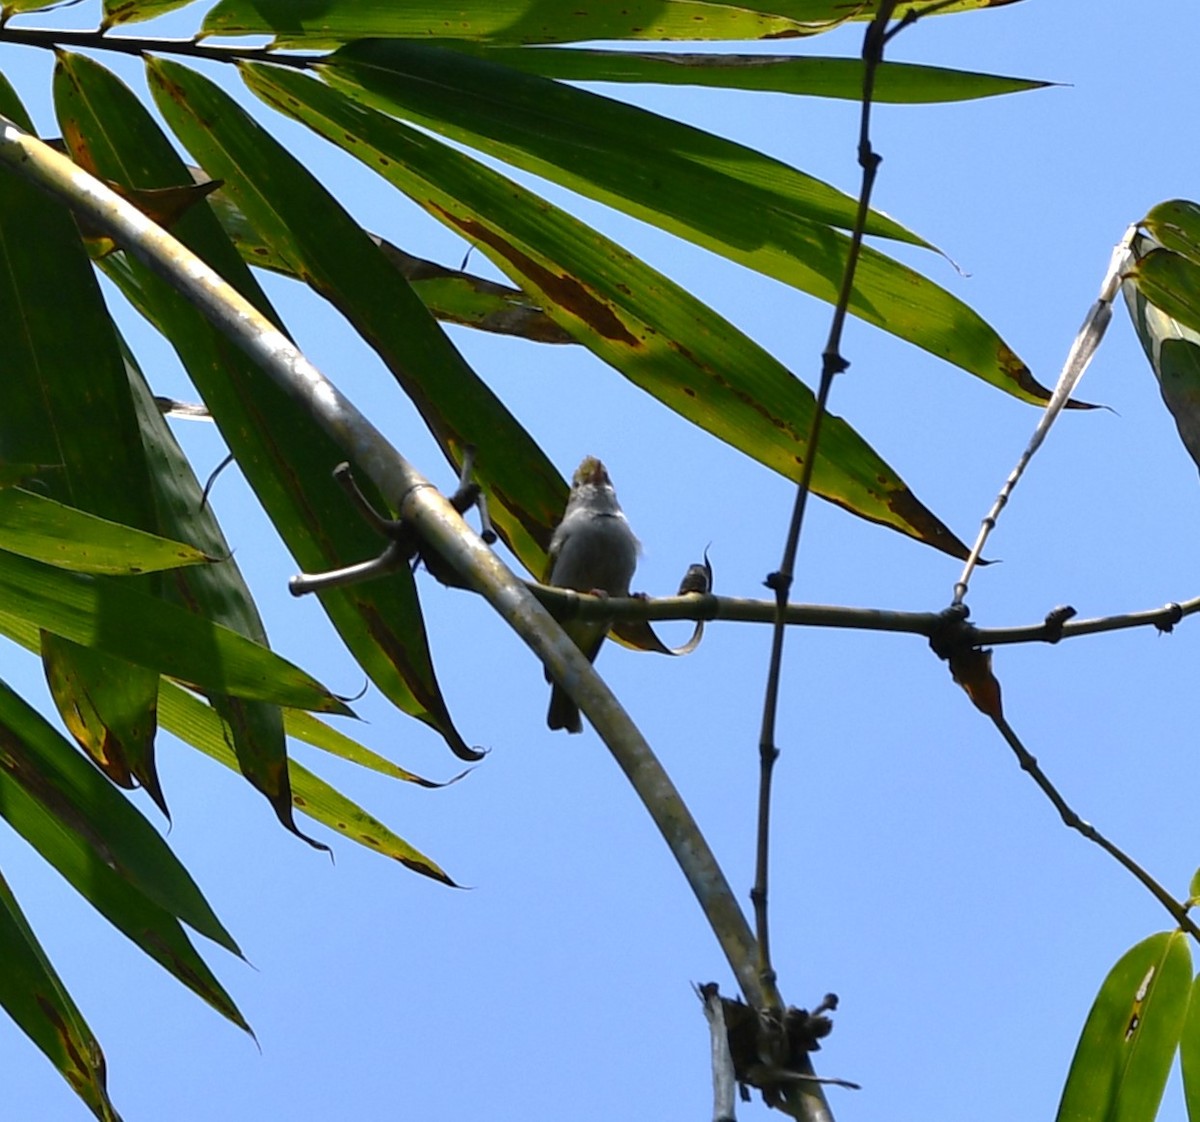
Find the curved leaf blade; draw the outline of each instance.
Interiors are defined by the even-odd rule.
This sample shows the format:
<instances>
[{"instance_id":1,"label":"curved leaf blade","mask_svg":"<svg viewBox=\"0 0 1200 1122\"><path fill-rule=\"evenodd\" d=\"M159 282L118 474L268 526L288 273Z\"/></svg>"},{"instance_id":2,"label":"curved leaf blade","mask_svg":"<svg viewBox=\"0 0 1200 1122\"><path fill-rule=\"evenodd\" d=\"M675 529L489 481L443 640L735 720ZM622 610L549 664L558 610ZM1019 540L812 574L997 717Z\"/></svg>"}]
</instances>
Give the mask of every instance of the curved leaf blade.
<instances>
[{"instance_id":1,"label":"curved leaf blade","mask_svg":"<svg viewBox=\"0 0 1200 1122\"><path fill-rule=\"evenodd\" d=\"M0 972L0 1005L45 1054L101 1122L121 1122L107 1092L105 1060L99 1044L66 990L32 931L6 881L0 875L0 954L5 966Z\"/></svg>"},{"instance_id":2,"label":"curved leaf blade","mask_svg":"<svg viewBox=\"0 0 1200 1122\"><path fill-rule=\"evenodd\" d=\"M432 0L396 4L393 0L326 0L316 9L306 10L294 0L221 0L207 15L202 26L204 35L234 35L275 34L274 45L312 49L371 36L448 37L515 42L553 42L602 39L693 39L716 40L751 39L812 34L825 28L807 21L772 12L756 12L746 3L694 3L689 0L627 0L620 5L598 4L585 7L546 4L529 0L480 0L456 4L449 21L445 4Z\"/></svg>"},{"instance_id":3,"label":"curved leaf blade","mask_svg":"<svg viewBox=\"0 0 1200 1122\"><path fill-rule=\"evenodd\" d=\"M396 860L410 869L454 887L455 883L438 864L405 841L355 803L292 759L288 763L295 806L307 815L369 849ZM202 701L169 682L164 681L160 701L163 724L177 736L227 767L236 767L235 758L228 747L224 725L219 715Z\"/></svg>"},{"instance_id":4,"label":"curved leaf blade","mask_svg":"<svg viewBox=\"0 0 1200 1122\"><path fill-rule=\"evenodd\" d=\"M275 653L232 630L118 583L119 578L75 574L0 551L0 597L4 612L84 646L91 647L200 689L305 709L349 715L352 711L316 680Z\"/></svg>"},{"instance_id":5,"label":"curved leaf blade","mask_svg":"<svg viewBox=\"0 0 1200 1122\"><path fill-rule=\"evenodd\" d=\"M101 262L129 299L173 344L268 515L302 569L313 572L343 567L379 552L380 540L362 520L347 515L346 497L332 478L332 468L342 460L356 461L352 451L337 445L288 395L262 376L255 365L170 288L134 261L117 269L115 254ZM457 755L476 758L452 724L422 643L413 638L420 619L411 575L401 570L390 579L327 592L319 598L345 643L375 684L399 708L441 732ZM112 171L108 176L141 188L192 182L192 174L136 96L107 70L76 56L67 56L71 71L97 109L102 129L89 131L90 161ZM187 213L172 231L278 324L278 317L206 205ZM382 501L360 477L371 498L382 508Z\"/></svg>"},{"instance_id":6,"label":"curved leaf blade","mask_svg":"<svg viewBox=\"0 0 1200 1122\"><path fill-rule=\"evenodd\" d=\"M1200 975L1192 983L1187 1013L1179 1045L1183 1091L1189 1122L1200 1122ZM1197 886L1193 877L1193 895Z\"/></svg>"},{"instance_id":7,"label":"curved leaf blade","mask_svg":"<svg viewBox=\"0 0 1200 1122\"><path fill-rule=\"evenodd\" d=\"M511 181L386 116L365 109L318 82L276 67L246 67L247 85L267 101L342 146L469 239L526 290L538 295L547 311L578 340L678 413L792 480L799 477L814 399L810 391L768 354L684 290L586 226ZM815 469L814 488L820 494L862 516L890 526L961 558L966 548L913 495L896 474L841 418L827 417ZM539 573L538 558L521 557L532 572Z\"/></svg>"},{"instance_id":8,"label":"curved leaf blade","mask_svg":"<svg viewBox=\"0 0 1200 1122\"><path fill-rule=\"evenodd\" d=\"M0 774L0 814L47 860L82 897L138 947L230 1021L250 1033L250 1029L235 1004L197 952L175 916L114 870L105 859L104 838L94 840L81 830L66 828L64 816L53 812L54 800L40 801L38 788L27 788L6 774ZM0 715L9 735L20 734ZM61 740L60 750L73 755L70 745Z\"/></svg>"},{"instance_id":9,"label":"curved leaf blade","mask_svg":"<svg viewBox=\"0 0 1200 1122\"><path fill-rule=\"evenodd\" d=\"M16 459L58 465L42 477L49 496L109 520L148 531L156 529L146 464L116 333L73 218L64 207L13 175L0 176L0 338L4 339L5 408L0 415L0 444ZM141 783L167 812L153 759L157 674L104 653L81 650L60 638L47 638L42 649L44 668L56 705L75 738L118 784ZM19 115L21 107L7 87L0 87L0 111ZM137 580L152 595L160 586L155 573Z\"/></svg>"},{"instance_id":10,"label":"curved leaf blade","mask_svg":"<svg viewBox=\"0 0 1200 1122\"><path fill-rule=\"evenodd\" d=\"M188 872L145 818L82 756L72 749L52 726L0 679L0 790L11 792L16 788L38 803L54 820L58 828L86 846L93 860L104 864L141 894L189 926L240 957L238 945L217 918ZM7 818L12 802L0 796L0 810ZM30 819L18 816L9 819L18 830ZM37 833L28 838L37 845Z\"/></svg>"},{"instance_id":11,"label":"curved leaf blade","mask_svg":"<svg viewBox=\"0 0 1200 1122\"><path fill-rule=\"evenodd\" d=\"M1127 309L1160 388L1161 395L1176 424L1182 442L1196 464L1200 469L1200 334L1170 316L1151 301L1132 277L1127 277L1122 284ZM1135 250L1141 254L1155 245L1149 238L1141 237L1135 241Z\"/></svg>"},{"instance_id":12,"label":"curved leaf blade","mask_svg":"<svg viewBox=\"0 0 1200 1122\"><path fill-rule=\"evenodd\" d=\"M1153 1122L1183 1028L1192 984L1191 958L1185 933L1174 931L1154 934L1132 948L1116 963L1101 986L1081 1034L1059 1106L1055 1122Z\"/></svg>"},{"instance_id":13,"label":"curved leaf blade","mask_svg":"<svg viewBox=\"0 0 1200 1122\"><path fill-rule=\"evenodd\" d=\"M256 228L314 289L334 303L386 363L453 464L460 465L465 445L475 446L478 477L487 492L490 512L501 536L521 558L540 555L565 504L566 484L537 444L459 354L377 247L321 184L223 92L206 79L177 64L157 60L149 64L150 82L166 118L210 173L217 176Z\"/></svg>"},{"instance_id":14,"label":"curved leaf blade","mask_svg":"<svg viewBox=\"0 0 1200 1122\"><path fill-rule=\"evenodd\" d=\"M410 121L576 191L833 304L839 292L849 238L832 226L851 226L855 203L847 196L748 149L610 99L454 51L398 41L372 40L349 44L320 65L321 76L359 102ZM850 312L1028 402L1043 403L1050 395L997 333L972 309L921 274L868 247L859 260ZM886 216L877 216L867 231L921 243Z\"/></svg>"},{"instance_id":15,"label":"curved leaf blade","mask_svg":"<svg viewBox=\"0 0 1200 1122\"><path fill-rule=\"evenodd\" d=\"M859 101L862 97L864 66L862 59L787 55L622 51L596 49L489 46L475 49L484 57L517 70L559 80L691 86L811 96ZM874 102L901 104L929 104L965 101L1045 88L1055 83L906 63L884 62L875 68L873 94ZM461 50L469 46L452 42L445 44Z\"/></svg>"},{"instance_id":16,"label":"curved leaf blade","mask_svg":"<svg viewBox=\"0 0 1200 1122\"><path fill-rule=\"evenodd\" d=\"M770 241L777 229L796 221L853 229L858 201L826 183L745 146L641 108L500 64L491 53L469 53L411 41L374 39L349 43L321 63L320 74L347 91L365 93L367 102L536 173L587 196L639 214L663 228L692 227L744 247ZM932 249L928 242L885 215L871 211L865 232Z\"/></svg>"},{"instance_id":17,"label":"curved leaf blade","mask_svg":"<svg viewBox=\"0 0 1200 1122\"><path fill-rule=\"evenodd\" d=\"M215 559L192 546L104 519L24 489L13 487L0 489L0 549L73 571L114 575L131 575L206 563Z\"/></svg>"}]
</instances>

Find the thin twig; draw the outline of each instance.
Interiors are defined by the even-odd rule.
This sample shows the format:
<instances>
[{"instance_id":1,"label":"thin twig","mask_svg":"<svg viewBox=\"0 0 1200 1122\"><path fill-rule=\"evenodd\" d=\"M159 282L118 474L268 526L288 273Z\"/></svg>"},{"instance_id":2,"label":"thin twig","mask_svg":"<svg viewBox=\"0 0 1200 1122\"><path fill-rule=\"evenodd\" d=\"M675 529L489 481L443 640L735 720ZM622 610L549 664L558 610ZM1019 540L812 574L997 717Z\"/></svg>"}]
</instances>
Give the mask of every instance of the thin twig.
<instances>
[{"instance_id":1,"label":"thin twig","mask_svg":"<svg viewBox=\"0 0 1200 1122\"><path fill-rule=\"evenodd\" d=\"M1134 876L1167 910L1180 928L1188 932L1196 941L1200 943L1200 930L1189 916L1186 905L1174 899L1162 885L1132 858L1074 811L1042 770L1036 759L1025 747L1002 715L992 714L992 720L1014 753L1022 769L1030 775L1058 812L1065 825L1099 846Z\"/></svg>"},{"instance_id":2,"label":"thin twig","mask_svg":"<svg viewBox=\"0 0 1200 1122\"><path fill-rule=\"evenodd\" d=\"M827 403L834 378L850 365L839 352L877 170L881 160L870 145L870 118L876 68L882 60L887 30L897 0L881 0L876 14L866 29L863 47L864 71L858 157L863 172L857 210L840 289L822 359L820 381L780 569L769 576L765 584L774 591L776 608L759 743L760 767L755 880L751 895L754 908L760 974L765 992L774 992L775 977L770 952L768 909L769 857L771 792L774 764L779 754L775 737L788 597L793 581L797 552Z\"/></svg>"},{"instance_id":3,"label":"thin twig","mask_svg":"<svg viewBox=\"0 0 1200 1122\"><path fill-rule=\"evenodd\" d=\"M324 54L288 53L261 47L210 46L193 39L142 37L109 35L100 30L55 29L47 28L18 28L3 25L0 29L0 44L13 44L56 50L65 47L84 48L140 55L151 53L177 55L227 63L250 62L264 62L308 70L328 57Z\"/></svg>"},{"instance_id":4,"label":"thin twig","mask_svg":"<svg viewBox=\"0 0 1200 1122\"><path fill-rule=\"evenodd\" d=\"M774 601L696 594L656 598L603 598L529 582L529 590L559 618L603 618L621 621L719 621L774 624L778 607ZM1000 627L971 627L972 643L985 646L1049 643L1094 634L1150 626L1165 634L1186 618L1200 612L1200 596L1154 608L1106 616L1060 622L1044 620L1038 623ZM789 603L784 611L786 625L919 635L928 639L942 627L943 613L797 603Z\"/></svg>"}]
</instances>

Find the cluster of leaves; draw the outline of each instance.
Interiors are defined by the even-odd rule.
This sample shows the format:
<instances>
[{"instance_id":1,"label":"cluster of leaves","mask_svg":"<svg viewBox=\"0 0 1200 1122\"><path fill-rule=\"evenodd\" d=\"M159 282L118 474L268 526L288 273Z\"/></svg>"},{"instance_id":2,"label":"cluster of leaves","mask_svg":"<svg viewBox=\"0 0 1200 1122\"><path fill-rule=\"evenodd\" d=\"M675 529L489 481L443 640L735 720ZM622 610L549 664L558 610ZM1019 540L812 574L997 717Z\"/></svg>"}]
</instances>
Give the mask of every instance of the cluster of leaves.
<instances>
[{"instance_id":1,"label":"cluster of leaves","mask_svg":"<svg viewBox=\"0 0 1200 1122\"><path fill-rule=\"evenodd\" d=\"M850 59L735 53L715 43L814 36L847 20L870 20L876 4L786 0L748 5L705 0L557 7L520 0L424 5L371 0L222 0L205 12L194 41L136 39L113 29L187 6L192 0L106 0L100 32L30 31L16 17L46 0L0 2L0 42L57 50L53 95L63 146L78 164L141 204L277 324L250 266L292 276L335 305L391 371L455 468L470 448L500 538L531 573L539 574L567 486L535 440L457 352L438 321L586 348L670 409L790 480L800 476L815 398L794 374L681 287L577 219L462 150L494 158L628 213L821 300L836 300L857 203L825 182L724 139L567 83L684 83L825 97L859 98L863 63ZM0 172L0 336L6 340L6 409L0 412L0 632L41 656L59 711L90 762L16 694L0 688L0 811L108 919L236 1024L245 1023L191 944L183 925L238 950L157 832L112 786L143 786L166 811L153 759L158 724L243 774L294 831L293 807L424 874L450 880L437 865L286 756L289 734L400 779L418 779L327 726L313 712L349 712L327 689L270 651L249 589L96 284L98 268L172 345L270 520L304 571L337 569L377 553L381 543L347 511L330 469L355 458L159 277L6 170ZM415 258L360 227L310 170L220 86L178 58L226 61L256 97L355 157L486 256L510 279L510 287ZM873 247L860 259L852 313L1030 404L1049 397L994 329L948 291ZM437 685L412 572L402 568L391 579L322 592L323 609L372 682L398 709L435 729L460 759L477 755L456 729ZM101 1118L116 1117L105 1090L103 1054L0 880L0 1000ZM846 422L826 419L812 489L850 511L961 558L966 548ZM959 100L1033 89L1037 82L886 62L877 73L875 98L902 103ZM158 117L108 68L73 47L140 53ZM1161 245L1138 266L1145 294L1163 253L1197 269L1194 230L1177 240L1147 223ZM585 49L572 43L708 40L703 53ZM869 214L868 235L931 250L925 241L889 217ZM900 8L942 15L992 6L996 0L921 1ZM0 114L32 130L16 91L0 74ZM220 38L250 36L263 47L221 46Z\"/></svg>"}]
</instances>

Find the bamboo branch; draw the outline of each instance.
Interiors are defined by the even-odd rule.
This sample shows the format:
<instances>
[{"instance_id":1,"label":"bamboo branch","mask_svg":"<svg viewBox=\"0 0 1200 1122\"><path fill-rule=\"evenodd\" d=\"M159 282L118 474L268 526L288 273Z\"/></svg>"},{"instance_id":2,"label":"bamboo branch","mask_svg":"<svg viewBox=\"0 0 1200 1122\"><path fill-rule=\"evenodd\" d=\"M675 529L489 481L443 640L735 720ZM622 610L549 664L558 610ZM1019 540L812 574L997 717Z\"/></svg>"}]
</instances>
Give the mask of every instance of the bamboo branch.
<instances>
[{"instance_id":1,"label":"bamboo branch","mask_svg":"<svg viewBox=\"0 0 1200 1122\"><path fill-rule=\"evenodd\" d=\"M173 286L285 390L308 409L319 425L354 459L396 511L457 570L469 587L483 596L568 689L607 744L659 828L700 903L748 1002L758 1008L764 1001L756 970L754 940L726 879L687 808L645 740L582 653L523 584L464 522L452 505L394 449L364 415L263 316L212 269L130 203L66 158L6 119L0 118L0 164L84 215ZM813 1122L829 1116L812 1112Z\"/></svg>"}]
</instances>

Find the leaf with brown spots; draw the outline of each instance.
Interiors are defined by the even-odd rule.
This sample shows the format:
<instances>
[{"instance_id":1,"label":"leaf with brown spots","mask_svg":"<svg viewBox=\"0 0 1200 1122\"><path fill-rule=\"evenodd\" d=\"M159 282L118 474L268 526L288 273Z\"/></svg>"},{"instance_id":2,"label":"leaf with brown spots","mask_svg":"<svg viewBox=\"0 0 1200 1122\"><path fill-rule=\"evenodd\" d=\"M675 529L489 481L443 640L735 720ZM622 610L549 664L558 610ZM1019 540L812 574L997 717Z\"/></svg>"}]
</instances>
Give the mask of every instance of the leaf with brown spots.
<instances>
[{"instance_id":1,"label":"leaf with brown spots","mask_svg":"<svg viewBox=\"0 0 1200 1122\"><path fill-rule=\"evenodd\" d=\"M677 413L792 480L799 479L815 400L811 391L768 353L684 289L582 223L501 175L312 79L273 67L246 67L246 84L267 102L298 119L360 159L478 247L525 290L537 296L548 314L585 346ZM966 546L914 497L898 475L840 417L826 417L814 478L815 492L864 517L891 527L961 558ZM481 458L480 472L486 477L490 464Z\"/></svg>"},{"instance_id":2,"label":"leaf with brown spots","mask_svg":"<svg viewBox=\"0 0 1200 1122\"><path fill-rule=\"evenodd\" d=\"M5 966L0 972L0 1005L51 1061L96 1117L104 1122L121 1122L107 1092L105 1060L99 1044L66 990L25 918L6 881L0 875L0 956Z\"/></svg>"}]
</instances>

